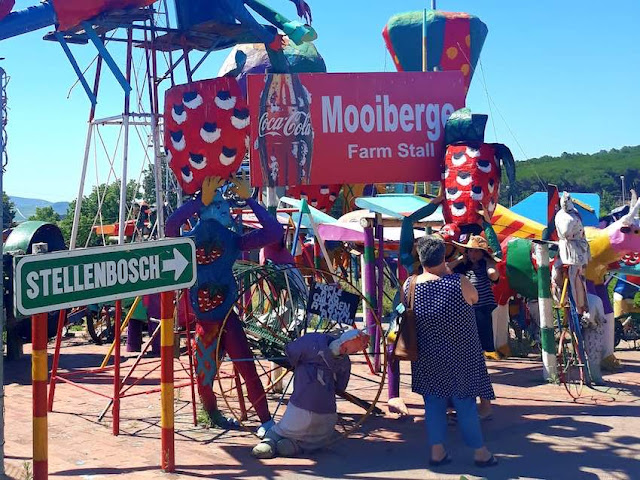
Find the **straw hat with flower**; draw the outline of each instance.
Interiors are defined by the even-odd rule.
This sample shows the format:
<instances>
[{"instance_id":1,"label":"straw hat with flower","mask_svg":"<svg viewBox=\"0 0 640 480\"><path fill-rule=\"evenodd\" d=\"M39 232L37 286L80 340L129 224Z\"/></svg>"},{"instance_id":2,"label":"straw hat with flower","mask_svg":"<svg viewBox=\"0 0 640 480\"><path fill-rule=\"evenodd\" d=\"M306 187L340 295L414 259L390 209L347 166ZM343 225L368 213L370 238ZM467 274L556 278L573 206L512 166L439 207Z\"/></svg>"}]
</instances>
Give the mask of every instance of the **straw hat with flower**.
<instances>
[{"instance_id":1,"label":"straw hat with flower","mask_svg":"<svg viewBox=\"0 0 640 480\"><path fill-rule=\"evenodd\" d=\"M471 235L469 239L466 244L453 241L451 242L455 245L464 249L469 250L474 249L481 250L488 256L497 262L502 260L494 255L485 238L479 235Z\"/></svg>"}]
</instances>

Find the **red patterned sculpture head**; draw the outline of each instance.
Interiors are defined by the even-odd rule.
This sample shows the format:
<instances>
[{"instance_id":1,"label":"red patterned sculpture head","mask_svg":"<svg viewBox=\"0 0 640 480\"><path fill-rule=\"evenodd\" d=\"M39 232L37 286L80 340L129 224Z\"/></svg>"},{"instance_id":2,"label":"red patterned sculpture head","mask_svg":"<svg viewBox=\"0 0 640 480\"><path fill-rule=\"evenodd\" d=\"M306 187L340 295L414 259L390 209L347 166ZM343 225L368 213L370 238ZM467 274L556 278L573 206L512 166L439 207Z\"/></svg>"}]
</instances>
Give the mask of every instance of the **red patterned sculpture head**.
<instances>
[{"instance_id":1,"label":"red patterned sculpture head","mask_svg":"<svg viewBox=\"0 0 640 480\"><path fill-rule=\"evenodd\" d=\"M307 200L309 205L323 212L328 213L332 208L340 192L342 185L340 184L333 185L298 185L285 187L287 196Z\"/></svg>"},{"instance_id":2,"label":"red patterned sculpture head","mask_svg":"<svg viewBox=\"0 0 640 480\"><path fill-rule=\"evenodd\" d=\"M498 202L501 174L501 162L504 164L509 180L513 181L515 174L514 160L509 148L501 144L484 144L484 128L487 119L486 115L474 115L466 108L453 113L445 126L447 147L445 158L442 184L444 191L443 214L446 222L458 225L462 234L478 234L482 231L484 217L490 218L493 214Z\"/></svg>"},{"instance_id":3,"label":"red patterned sculpture head","mask_svg":"<svg viewBox=\"0 0 640 480\"><path fill-rule=\"evenodd\" d=\"M217 176L227 178L238 170L247 150L249 136L249 110L236 79L228 77L223 77L174 86L166 92L164 113L165 125L165 146L168 158L168 163L185 193L192 194L200 190L204 179L209 176Z\"/></svg>"},{"instance_id":4,"label":"red patterned sculpture head","mask_svg":"<svg viewBox=\"0 0 640 480\"><path fill-rule=\"evenodd\" d=\"M445 242L460 241L460 230L458 226L454 223L449 223L440 228L439 232Z\"/></svg>"}]
</instances>

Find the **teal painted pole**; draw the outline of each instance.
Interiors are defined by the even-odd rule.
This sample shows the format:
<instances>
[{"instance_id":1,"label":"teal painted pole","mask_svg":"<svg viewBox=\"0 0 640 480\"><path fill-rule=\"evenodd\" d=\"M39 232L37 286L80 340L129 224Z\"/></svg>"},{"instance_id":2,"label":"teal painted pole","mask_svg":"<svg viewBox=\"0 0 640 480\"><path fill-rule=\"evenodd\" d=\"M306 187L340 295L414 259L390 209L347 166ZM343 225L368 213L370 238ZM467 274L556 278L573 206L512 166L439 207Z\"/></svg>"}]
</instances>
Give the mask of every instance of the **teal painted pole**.
<instances>
[{"instance_id":1,"label":"teal painted pole","mask_svg":"<svg viewBox=\"0 0 640 480\"><path fill-rule=\"evenodd\" d=\"M543 368L543 378L547 381L556 382L558 378L557 368L556 347L554 332L553 317L553 309L550 286L551 284L551 277L549 263L549 248L547 243L534 243L535 258L538 265L538 299L540 318L541 339Z\"/></svg>"}]
</instances>

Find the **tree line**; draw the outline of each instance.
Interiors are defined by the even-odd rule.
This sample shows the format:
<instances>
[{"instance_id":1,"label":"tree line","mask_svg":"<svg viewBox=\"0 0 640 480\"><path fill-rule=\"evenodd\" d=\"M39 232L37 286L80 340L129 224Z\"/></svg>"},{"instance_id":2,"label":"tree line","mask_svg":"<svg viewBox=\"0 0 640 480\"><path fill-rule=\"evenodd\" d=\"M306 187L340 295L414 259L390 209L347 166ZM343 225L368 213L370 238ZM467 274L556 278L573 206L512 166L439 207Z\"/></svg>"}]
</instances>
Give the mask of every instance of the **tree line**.
<instances>
[{"instance_id":1,"label":"tree line","mask_svg":"<svg viewBox=\"0 0 640 480\"><path fill-rule=\"evenodd\" d=\"M546 191L546 184L555 184L562 191L599 194L601 199L601 216L620 205L622 194L622 181L620 177L624 175L625 189L625 198L629 199L629 190L633 188L638 191L640 187L640 146L626 146L619 149L603 150L593 154L573 153L564 153L558 157L545 156L516 163L516 180L513 185L509 185L504 177L501 190L500 203L506 206L517 203L536 191Z\"/></svg>"},{"instance_id":2,"label":"tree line","mask_svg":"<svg viewBox=\"0 0 640 480\"><path fill-rule=\"evenodd\" d=\"M640 146L626 146L619 149L603 150L594 154L572 153L564 153L557 157L548 156L517 162L516 167L516 181L510 186L504 177L499 201L506 206L519 202L534 192L546 190L547 183L557 185L561 191L567 191L599 194L601 199L601 216L620 205L622 192L620 176L624 176L627 199L629 190L633 188L640 192ZM79 246L95 246L101 244L102 239L91 232L93 225L105 225L117 222L119 215L120 191L120 181L94 186L91 192L83 198L77 244ZM66 242L69 242L76 204L75 199L69 205L65 216L61 218L50 206L37 208L35 214L28 219L55 223L60 226ZM138 185L133 180L127 183L127 204L130 209L133 202L144 200L150 204L155 204L155 186L153 172L150 166L143 177L142 185ZM13 224L15 217L15 208L7 195L3 191L3 225L6 229ZM169 201L173 206L176 200L175 195Z\"/></svg>"}]
</instances>

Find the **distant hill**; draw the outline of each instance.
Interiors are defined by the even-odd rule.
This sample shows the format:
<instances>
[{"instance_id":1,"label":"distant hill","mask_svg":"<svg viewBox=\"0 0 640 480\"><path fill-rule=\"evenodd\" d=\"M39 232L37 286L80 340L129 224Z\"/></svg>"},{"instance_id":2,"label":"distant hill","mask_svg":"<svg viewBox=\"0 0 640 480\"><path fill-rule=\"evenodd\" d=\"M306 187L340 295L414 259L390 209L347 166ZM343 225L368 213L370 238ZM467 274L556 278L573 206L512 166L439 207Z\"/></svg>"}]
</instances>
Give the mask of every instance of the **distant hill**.
<instances>
[{"instance_id":1,"label":"distant hill","mask_svg":"<svg viewBox=\"0 0 640 480\"><path fill-rule=\"evenodd\" d=\"M622 194L620 175L625 177L626 196L628 200L629 191L632 187L640 194L640 146L626 146L619 149L603 150L594 154L572 153L564 153L558 157L545 156L516 163L516 183L507 188L507 181L502 184L500 202L507 207L511 202L516 203L537 191L544 191L547 183L556 184L561 191L565 190L574 192L595 193L601 196L601 214L608 212L620 203Z\"/></svg>"},{"instance_id":2,"label":"distant hill","mask_svg":"<svg viewBox=\"0 0 640 480\"><path fill-rule=\"evenodd\" d=\"M14 203L16 211L15 221L19 223L25 221L31 216L35 214L36 208L51 206L55 212L62 216L66 215L69 202L51 202L46 200L20 197L10 196L10 200Z\"/></svg>"}]
</instances>

